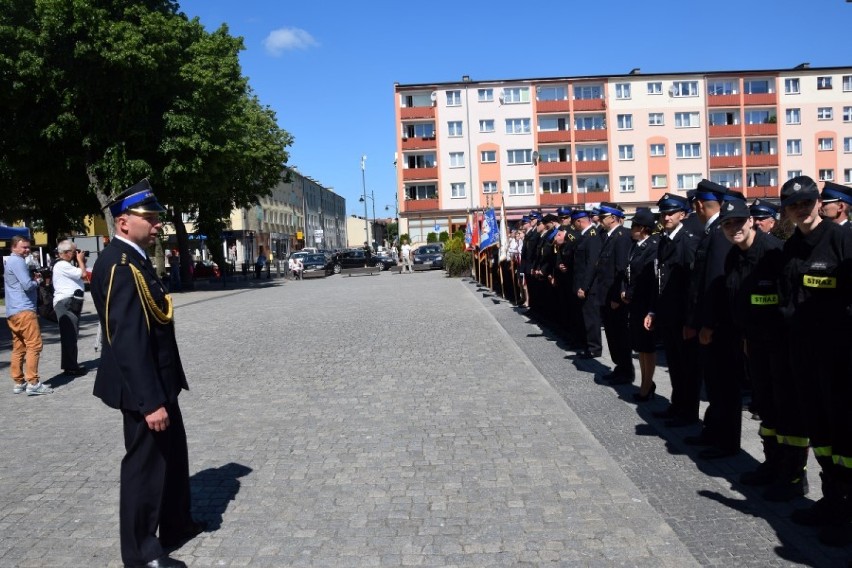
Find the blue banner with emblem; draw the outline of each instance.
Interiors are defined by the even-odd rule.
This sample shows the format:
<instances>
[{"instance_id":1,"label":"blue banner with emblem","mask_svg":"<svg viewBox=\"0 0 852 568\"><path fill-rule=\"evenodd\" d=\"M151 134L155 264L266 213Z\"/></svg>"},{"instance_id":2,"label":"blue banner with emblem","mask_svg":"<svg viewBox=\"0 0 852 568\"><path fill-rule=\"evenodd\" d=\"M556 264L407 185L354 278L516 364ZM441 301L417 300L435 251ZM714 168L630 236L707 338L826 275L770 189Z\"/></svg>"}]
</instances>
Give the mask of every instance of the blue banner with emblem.
<instances>
[{"instance_id":1,"label":"blue banner with emblem","mask_svg":"<svg viewBox=\"0 0 852 568\"><path fill-rule=\"evenodd\" d=\"M494 209L493 207L486 210L483 217L480 244L480 250L486 249L499 243L499 229Z\"/></svg>"}]
</instances>

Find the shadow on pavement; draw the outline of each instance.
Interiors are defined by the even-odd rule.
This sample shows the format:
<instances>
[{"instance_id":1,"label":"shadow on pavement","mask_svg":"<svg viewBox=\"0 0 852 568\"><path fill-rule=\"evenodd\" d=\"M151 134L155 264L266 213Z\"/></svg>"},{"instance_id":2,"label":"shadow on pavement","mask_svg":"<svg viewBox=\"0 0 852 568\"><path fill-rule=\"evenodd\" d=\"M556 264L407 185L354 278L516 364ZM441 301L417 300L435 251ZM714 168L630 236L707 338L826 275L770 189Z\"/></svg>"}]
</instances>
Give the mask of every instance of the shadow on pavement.
<instances>
[{"instance_id":1,"label":"shadow on pavement","mask_svg":"<svg viewBox=\"0 0 852 568\"><path fill-rule=\"evenodd\" d=\"M232 462L217 468L209 468L196 473L190 479L192 495L194 517L206 521L208 525L207 530L212 531L221 527L223 516L228 507L229 503L235 499L241 485L238 479L247 475L253 471L250 467Z\"/></svg>"}]
</instances>

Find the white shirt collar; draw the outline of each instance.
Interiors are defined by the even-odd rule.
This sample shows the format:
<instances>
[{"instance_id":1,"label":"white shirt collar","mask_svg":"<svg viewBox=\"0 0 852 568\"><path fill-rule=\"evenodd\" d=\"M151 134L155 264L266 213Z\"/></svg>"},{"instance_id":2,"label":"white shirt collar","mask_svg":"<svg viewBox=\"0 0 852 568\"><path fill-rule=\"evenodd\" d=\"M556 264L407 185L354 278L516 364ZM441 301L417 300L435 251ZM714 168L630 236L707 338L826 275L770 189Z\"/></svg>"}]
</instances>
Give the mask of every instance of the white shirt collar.
<instances>
[{"instance_id":1,"label":"white shirt collar","mask_svg":"<svg viewBox=\"0 0 852 568\"><path fill-rule=\"evenodd\" d=\"M115 238L129 245L135 249L143 258L143 259L147 259L147 253L140 247L136 244L120 236L115 236Z\"/></svg>"}]
</instances>

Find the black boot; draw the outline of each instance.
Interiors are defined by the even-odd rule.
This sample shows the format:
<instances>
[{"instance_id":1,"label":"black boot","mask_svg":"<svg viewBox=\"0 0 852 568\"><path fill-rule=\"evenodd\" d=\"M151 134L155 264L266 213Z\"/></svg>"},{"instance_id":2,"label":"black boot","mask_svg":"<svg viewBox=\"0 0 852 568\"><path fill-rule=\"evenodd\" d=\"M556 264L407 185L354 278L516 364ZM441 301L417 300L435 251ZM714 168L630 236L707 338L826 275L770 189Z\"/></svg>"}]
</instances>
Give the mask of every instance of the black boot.
<instances>
[{"instance_id":1,"label":"black boot","mask_svg":"<svg viewBox=\"0 0 852 568\"><path fill-rule=\"evenodd\" d=\"M768 485L774 482L777 478L780 467L781 456L777 439L775 435L761 436L765 458L763 463L759 464L756 469L752 471L744 472L740 477L740 483L749 486L755 486Z\"/></svg>"},{"instance_id":2,"label":"black boot","mask_svg":"<svg viewBox=\"0 0 852 568\"><path fill-rule=\"evenodd\" d=\"M776 480L763 492L763 499L774 502L787 502L807 494L809 489L806 472L806 467L808 456L808 448L781 444L776 447L780 457Z\"/></svg>"},{"instance_id":3,"label":"black boot","mask_svg":"<svg viewBox=\"0 0 852 568\"><path fill-rule=\"evenodd\" d=\"M843 524L846 510L844 499L844 489L838 477L830 458L818 457L818 461L822 468L820 474L823 497L808 508L794 510L790 518L794 523L807 526L819 526L838 525Z\"/></svg>"},{"instance_id":4,"label":"black boot","mask_svg":"<svg viewBox=\"0 0 852 568\"><path fill-rule=\"evenodd\" d=\"M821 529L818 535L819 541L826 546L837 547L845 547L852 544L852 470L838 465L834 465L834 473L842 489L843 495L839 507L840 511L840 523L826 526Z\"/></svg>"}]
</instances>

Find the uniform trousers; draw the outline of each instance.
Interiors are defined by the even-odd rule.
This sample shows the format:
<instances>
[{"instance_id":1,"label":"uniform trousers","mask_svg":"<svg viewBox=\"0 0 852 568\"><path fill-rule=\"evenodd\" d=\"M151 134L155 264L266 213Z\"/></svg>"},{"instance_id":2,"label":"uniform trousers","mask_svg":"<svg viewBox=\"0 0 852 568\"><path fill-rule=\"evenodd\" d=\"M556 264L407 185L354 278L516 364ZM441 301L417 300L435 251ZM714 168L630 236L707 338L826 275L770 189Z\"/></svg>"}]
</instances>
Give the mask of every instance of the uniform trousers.
<instances>
[{"instance_id":1,"label":"uniform trousers","mask_svg":"<svg viewBox=\"0 0 852 568\"><path fill-rule=\"evenodd\" d=\"M674 416L688 420L698 420L698 402L690 399L688 404L686 394L689 369L688 361L696 357L696 346L697 342L693 340L687 341L683 340L683 327L681 323L675 322L671 324L660 325L657 327L660 339L663 344L672 387L671 402L671 409Z\"/></svg>"},{"instance_id":2,"label":"uniform trousers","mask_svg":"<svg viewBox=\"0 0 852 568\"><path fill-rule=\"evenodd\" d=\"M699 346L699 358L705 370L704 383L709 404L704 417L705 436L718 448L731 451L740 449L742 420L742 394L741 387L744 369L743 349L739 334L729 327L721 326L714 330L711 343Z\"/></svg>"},{"instance_id":3,"label":"uniform trousers","mask_svg":"<svg viewBox=\"0 0 852 568\"><path fill-rule=\"evenodd\" d=\"M162 556L164 551L157 537L157 527L161 538L170 539L182 534L191 523L188 453L184 424L178 402L165 405L171 423L163 432L155 432L149 428L143 414L122 409L126 452L121 464L120 507L120 532L122 559L126 565L142 565Z\"/></svg>"},{"instance_id":4,"label":"uniform trousers","mask_svg":"<svg viewBox=\"0 0 852 568\"><path fill-rule=\"evenodd\" d=\"M630 343L628 306L620 305L615 309L611 308L608 301L602 308L603 324L611 359L615 364L614 372L622 376L631 378L635 376Z\"/></svg>"},{"instance_id":5,"label":"uniform trousers","mask_svg":"<svg viewBox=\"0 0 852 568\"><path fill-rule=\"evenodd\" d=\"M584 331L584 338L587 351L594 354L600 354L602 350L601 333L601 307L598 295L593 292L587 292L585 299L579 301L579 311Z\"/></svg>"},{"instance_id":6,"label":"uniform trousers","mask_svg":"<svg viewBox=\"0 0 852 568\"><path fill-rule=\"evenodd\" d=\"M797 390L788 361L788 346L783 337L771 338L747 338L748 369L752 385L753 401L761 420L761 426L764 431L774 432L779 442L797 446L805 446L807 442L807 424L801 399Z\"/></svg>"}]
</instances>

